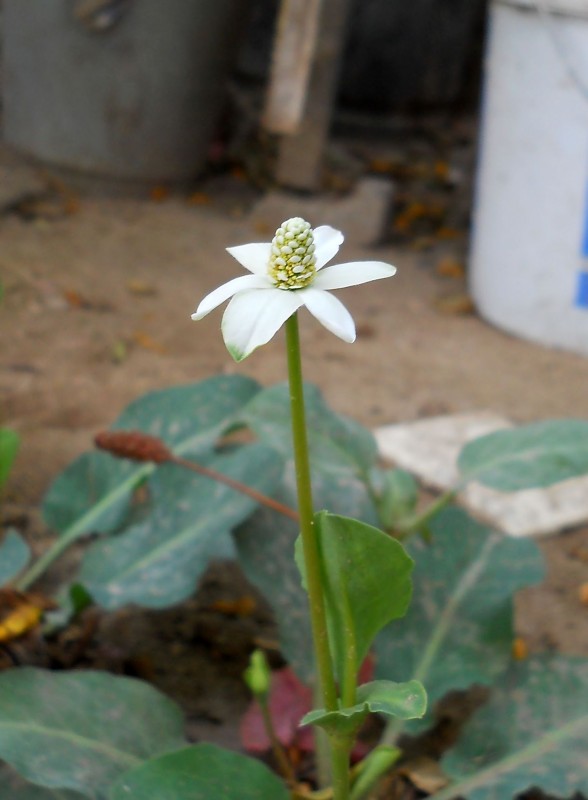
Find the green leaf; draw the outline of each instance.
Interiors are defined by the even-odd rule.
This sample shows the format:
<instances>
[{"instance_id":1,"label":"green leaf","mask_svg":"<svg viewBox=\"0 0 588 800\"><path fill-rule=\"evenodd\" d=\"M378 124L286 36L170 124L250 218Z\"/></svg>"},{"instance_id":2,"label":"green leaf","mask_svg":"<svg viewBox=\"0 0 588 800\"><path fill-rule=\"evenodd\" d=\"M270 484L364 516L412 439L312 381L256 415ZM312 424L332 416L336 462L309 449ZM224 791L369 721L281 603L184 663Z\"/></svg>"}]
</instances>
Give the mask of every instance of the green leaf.
<instances>
[{"instance_id":1,"label":"green leaf","mask_svg":"<svg viewBox=\"0 0 588 800\"><path fill-rule=\"evenodd\" d=\"M588 772L586 768L586 754L588 750L588 660L562 656L540 656L513 665L493 690L489 703L476 713L465 727L457 745L443 759L443 767L456 782L433 797L440 800L465 796L470 800L490 800L513 797L531 787L538 787L546 793L567 797L577 792L588 793Z\"/></svg>"},{"instance_id":2,"label":"green leaf","mask_svg":"<svg viewBox=\"0 0 588 800\"><path fill-rule=\"evenodd\" d=\"M336 414L327 407L319 391L314 385L305 384L304 390L306 417L311 467L324 473L339 474L351 473L358 475L366 473L377 460L377 447L372 433L354 421ZM260 391L243 410L241 421L253 430L259 438L274 447L287 459L292 458L292 438L290 414L289 388L287 384L281 384Z\"/></svg>"},{"instance_id":3,"label":"green leaf","mask_svg":"<svg viewBox=\"0 0 588 800\"><path fill-rule=\"evenodd\" d=\"M383 631L376 643L376 673L378 677L399 680L411 678L421 681L427 688L430 706L451 690L464 689L474 684L490 684L509 664L514 635L513 625L512 595L518 588L541 581L544 573L541 553L532 541L505 537L476 522L461 509L448 508L438 514L431 523L432 540L429 545L419 537L411 537L407 547L416 564L413 577L413 600L405 618ZM410 723L411 730L422 727L417 723Z\"/></svg>"},{"instance_id":4,"label":"green leaf","mask_svg":"<svg viewBox=\"0 0 588 800\"><path fill-rule=\"evenodd\" d=\"M414 564L401 544L380 530L357 520L325 512L315 514L315 528L321 556L322 581L332 652L339 678L343 680L346 670L351 666L356 674L367 654L377 633L392 620L400 618L406 613L412 592L411 574ZM349 660L352 648L355 652L354 664L350 665ZM301 540L298 559L299 567L302 562Z\"/></svg>"},{"instance_id":5,"label":"green leaf","mask_svg":"<svg viewBox=\"0 0 588 800\"><path fill-rule=\"evenodd\" d=\"M139 430L161 438L178 455L193 456L210 453L219 435L235 423L237 412L260 390L257 383L241 376L218 376L199 383L157 391L147 394L130 404L113 425L114 429ZM88 452L67 467L57 478L49 489L43 501L43 516L48 526L73 538L92 532L110 532L117 529L125 518L134 489L155 471L153 464L139 464L101 452Z\"/></svg>"},{"instance_id":6,"label":"green leaf","mask_svg":"<svg viewBox=\"0 0 588 800\"><path fill-rule=\"evenodd\" d=\"M418 496L418 485L412 474L402 469L380 470L375 469L370 472L370 481L375 491L377 507L382 527L387 530L392 529L400 521L412 514L416 507Z\"/></svg>"},{"instance_id":7,"label":"green leaf","mask_svg":"<svg viewBox=\"0 0 588 800\"><path fill-rule=\"evenodd\" d=\"M28 545L17 530L10 528L5 533L0 545L0 586L2 586L17 576L26 566L30 558L30 549Z\"/></svg>"},{"instance_id":8,"label":"green leaf","mask_svg":"<svg viewBox=\"0 0 588 800\"><path fill-rule=\"evenodd\" d=\"M267 508L261 508L235 531L234 536L240 562L249 580L257 586L272 606L279 629L280 647L288 662L302 681L308 682L312 679L314 658L309 622L307 595L301 585L300 574L294 560L294 544L300 530L296 523ZM368 523L377 524L377 516L372 500L364 483L353 473L336 474L315 464L312 475L315 507L325 507L344 515L361 519ZM292 462L287 462L283 484L275 496L283 503L293 508L297 507L294 467Z\"/></svg>"},{"instance_id":9,"label":"green leaf","mask_svg":"<svg viewBox=\"0 0 588 800\"><path fill-rule=\"evenodd\" d=\"M0 490L6 482L10 473L14 461L18 452L20 444L20 437L16 432L8 428L0 428Z\"/></svg>"},{"instance_id":10,"label":"green leaf","mask_svg":"<svg viewBox=\"0 0 588 800\"><path fill-rule=\"evenodd\" d=\"M424 688L420 683L413 681L401 684L388 681L375 681L359 687L357 691L357 705L330 713L323 709L313 711L305 715L301 721L300 725L313 724L323 728L330 734L353 735L358 731L369 713L378 713L403 719L411 719L423 716L426 710L427 698Z\"/></svg>"},{"instance_id":11,"label":"green leaf","mask_svg":"<svg viewBox=\"0 0 588 800\"><path fill-rule=\"evenodd\" d=\"M132 603L152 608L162 608L183 600L193 592L197 581L212 559L235 556L230 531L249 516L258 505L253 499L221 483L204 476L195 474L175 465L162 465L151 482L154 499L154 511L146 519L113 537L106 537L90 546L84 558L79 579L98 604L110 610ZM263 445L253 444L202 461L205 465L264 493L270 493L281 478L282 462L278 454Z\"/></svg>"},{"instance_id":12,"label":"green leaf","mask_svg":"<svg viewBox=\"0 0 588 800\"><path fill-rule=\"evenodd\" d=\"M95 797L95 794L83 794L61 789L53 789L37 786L26 781L22 778L14 771L6 765L0 765L0 792L0 796L6 800L82 800L82 798Z\"/></svg>"},{"instance_id":13,"label":"green leaf","mask_svg":"<svg viewBox=\"0 0 588 800\"><path fill-rule=\"evenodd\" d=\"M588 420L551 420L510 429L498 431L479 438L467 444L460 453L458 464L463 480L476 480L492 488L507 492L546 486L588 473Z\"/></svg>"},{"instance_id":14,"label":"green leaf","mask_svg":"<svg viewBox=\"0 0 588 800\"><path fill-rule=\"evenodd\" d=\"M135 680L97 672L53 672L26 667L0 673L0 758L7 762L27 780L49 788L68 789L102 800L107 789L118 776L148 758L184 746L182 714L174 704L150 686Z\"/></svg>"},{"instance_id":15,"label":"green leaf","mask_svg":"<svg viewBox=\"0 0 588 800\"><path fill-rule=\"evenodd\" d=\"M282 781L261 762L209 744L198 744L151 760L119 778L110 791L109 800L288 800L290 795Z\"/></svg>"}]
</instances>

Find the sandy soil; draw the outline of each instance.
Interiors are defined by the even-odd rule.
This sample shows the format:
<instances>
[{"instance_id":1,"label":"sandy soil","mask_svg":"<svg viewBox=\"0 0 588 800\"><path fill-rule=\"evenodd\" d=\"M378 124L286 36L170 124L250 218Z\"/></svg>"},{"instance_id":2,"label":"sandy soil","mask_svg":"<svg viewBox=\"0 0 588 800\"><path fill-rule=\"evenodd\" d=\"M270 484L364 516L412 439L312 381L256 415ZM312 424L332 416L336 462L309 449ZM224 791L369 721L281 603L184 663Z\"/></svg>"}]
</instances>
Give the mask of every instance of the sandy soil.
<instances>
[{"instance_id":1,"label":"sandy soil","mask_svg":"<svg viewBox=\"0 0 588 800\"><path fill-rule=\"evenodd\" d=\"M283 341L279 336L239 367L227 355L219 331L219 312L196 325L188 316L204 293L241 272L224 248L229 245L268 239L281 219L262 217L255 211L255 195L235 180L191 203L181 196L139 200L86 197L57 211L40 207L33 214L7 213L0 220L0 261L5 293L1 314L0 389L2 422L21 432L23 444L6 497L5 516L24 519L32 532L31 513L51 480L66 463L91 445L93 433L109 424L129 401L148 390L201 379L219 372L245 372L267 385L285 379ZM319 384L332 407L372 426L450 412L490 409L522 422L560 416L586 416L588 359L520 341L487 325L473 314L443 313L439 307L460 308L466 286L461 278L444 278L436 267L443 256L462 258L464 243L438 243L422 253L407 246L358 247L351 229L342 255L345 260L375 257L398 265L395 279L340 292L357 322L359 338L353 346L342 343L304 314L302 330L306 378ZM588 531L579 529L541 542L551 570L546 585L527 591L519 601L519 629L533 648L553 647L588 655L588 607L580 601L579 588L588 581Z\"/></svg>"}]
</instances>

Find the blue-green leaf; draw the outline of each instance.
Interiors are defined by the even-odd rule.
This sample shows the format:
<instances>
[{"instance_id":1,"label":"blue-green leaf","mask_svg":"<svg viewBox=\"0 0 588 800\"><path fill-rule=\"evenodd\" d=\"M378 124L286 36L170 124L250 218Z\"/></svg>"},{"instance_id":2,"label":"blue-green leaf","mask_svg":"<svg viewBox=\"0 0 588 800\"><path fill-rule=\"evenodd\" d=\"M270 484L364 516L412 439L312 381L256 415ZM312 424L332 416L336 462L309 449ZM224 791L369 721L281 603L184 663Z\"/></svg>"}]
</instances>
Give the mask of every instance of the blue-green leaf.
<instances>
[{"instance_id":1,"label":"blue-green leaf","mask_svg":"<svg viewBox=\"0 0 588 800\"><path fill-rule=\"evenodd\" d=\"M421 681L427 689L431 706L449 691L466 688L473 684L490 684L509 665L514 635L512 596L517 589L538 582L543 576L543 563L539 549L532 541L508 538L476 522L461 509L449 508L436 515L431 524L431 543L426 543L421 537L412 537L406 547L416 564L413 576L413 599L407 615L382 632L377 641L376 673L378 677L396 680L415 679ZM422 727L419 723L410 723L411 730Z\"/></svg>"},{"instance_id":2,"label":"blue-green leaf","mask_svg":"<svg viewBox=\"0 0 588 800\"><path fill-rule=\"evenodd\" d=\"M96 794L92 793L82 794L63 789L49 788L34 785L26 781L7 765L0 765L0 798L7 800L83 800L83 798L95 798Z\"/></svg>"},{"instance_id":3,"label":"blue-green leaf","mask_svg":"<svg viewBox=\"0 0 588 800\"><path fill-rule=\"evenodd\" d=\"M182 714L175 705L150 686L135 680L97 672L53 672L25 667L0 673L0 758L8 763L26 779L36 784L53 789L68 789L98 800L104 798L108 788L119 775L155 755L184 746Z\"/></svg>"},{"instance_id":4,"label":"blue-green leaf","mask_svg":"<svg viewBox=\"0 0 588 800\"><path fill-rule=\"evenodd\" d=\"M236 414L259 390L258 383L241 376L218 376L199 383L149 393L130 404L113 425L114 429L138 430L160 437L177 454L194 457L210 453L220 434L236 423ZM133 490L155 470L153 464L138 464L100 452L88 452L73 462L57 478L47 492L43 504L43 515L47 525L73 539L92 532L111 532L121 525L128 511Z\"/></svg>"},{"instance_id":5,"label":"blue-green leaf","mask_svg":"<svg viewBox=\"0 0 588 800\"><path fill-rule=\"evenodd\" d=\"M567 797L579 792L588 793L588 772L586 768L586 754L588 750L588 660L561 656L540 656L513 665L493 689L489 702L473 716L466 726L457 744L443 759L443 768L455 780L452 785L433 797L440 800L467 796L468 800L500 800L513 797L532 787L537 787L546 793Z\"/></svg>"},{"instance_id":6,"label":"blue-green leaf","mask_svg":"<svg viewBox=\"0 0 588 800\"><path fill-rule=\"evenodd\" d=\"M313 468L325 473L340 473L365 474L377 460L377 447L372 433L354 421L334 413L326 405L319 391L315 386L306 384L304 388L307 427L311 464ZM285 459L292 458L292 437L290 415L289 388L285 383L262 390L243 410L241 418L261 439L280 451Z\"/></svg>"},{"instance_id":7,"label":"blue-green leaf","mask_svg":"<svg viewBox=\"0 0 588 800\"><path fill-rule=\"evenodd\" d=\"M109 800L288 800L290 794L280 779L263 764L251 758L207 744L198 744L151 760L122 776L114 785L109 794Z\"/></svg>"},{"instance_id":8,"label":"blue-green leaf","mask_svg":"<svg viewBox=\"0 0 588 800\"><path fill-rule=\"evenodd\" d=\"M470 442L461 451L458 461L458 466L464 481L473 479L500 491L513 491L548 486L561 481L588 473L588 421L583 420L563 419L530 424L516 428L497 431Z\"/></svg>"},{"instance_id":9,"label":"blue-green leaf","mask_svg":"<svg viewBox=\"0 0 588 800\"><path fill-rule=\"evenodd\" d=\"M145 519L113 537L107 537L91 545L84 558L79 579L97 603L106 608L113 610L131 602L153 608L162 608L185 599L194 589L197 581L213 558L227 558L234 555L230 531L249 516L258 504L251 498L221 483L171 464L161 466L152 479L153 511ZM264 493L271 493L281 477L282 463L278 454L263 445L253 444L203 460L205 465Z\"/></svg>"},{"instance_id":10,"label":"blue-green leaf","mask_svg":"<svg viewBox=\"0 0 588 800\"><path fill-rule=\"evenodd\" d=\"M17 530L10 528L5 533L0 545L0 586L2 586L17 576L26 566L30 558L30 549L28 545Z\"/></svg>"}]
</instances>

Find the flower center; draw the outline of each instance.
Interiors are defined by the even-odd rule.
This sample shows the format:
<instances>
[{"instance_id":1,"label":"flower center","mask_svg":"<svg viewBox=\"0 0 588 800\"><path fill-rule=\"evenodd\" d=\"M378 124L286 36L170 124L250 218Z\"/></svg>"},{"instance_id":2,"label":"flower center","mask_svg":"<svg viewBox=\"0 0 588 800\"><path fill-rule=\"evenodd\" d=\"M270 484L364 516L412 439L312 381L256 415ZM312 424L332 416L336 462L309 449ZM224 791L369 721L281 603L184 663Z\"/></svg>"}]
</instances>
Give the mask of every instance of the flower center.
<instances>
[{"instance_id":1,"label":"flower center","mask_svg":"<svg viewBox=\"0 0 588 800\"><path fill-rule=\"evenodd\" d=\"M294 290L306 287L313 281L316 271L316 264L314 239L312 229L309 223L301 218L295 217L286 221L278 228L272 241L268 272L276 287L285 290Z\"/></svg>"}]
</instances>

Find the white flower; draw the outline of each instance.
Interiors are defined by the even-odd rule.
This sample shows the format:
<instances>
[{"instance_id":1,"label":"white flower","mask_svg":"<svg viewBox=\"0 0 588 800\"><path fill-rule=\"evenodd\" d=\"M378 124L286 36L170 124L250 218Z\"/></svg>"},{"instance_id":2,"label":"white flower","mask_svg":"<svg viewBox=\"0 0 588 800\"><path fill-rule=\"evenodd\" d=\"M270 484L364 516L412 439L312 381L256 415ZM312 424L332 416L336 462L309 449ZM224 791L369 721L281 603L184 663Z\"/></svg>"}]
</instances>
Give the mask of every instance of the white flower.
<instances>
[{"instance_id":1,"label":"white flower","mask_svg":"<svg viewBox=\"0 0 588 800\"><path fill-rule=\"evenodd\" d=\"M354 262L323 268L336 254L344 239L342 233L326 225L311 230L310 224L301 218L294 218L282 223L271 243L253 243L226 249L250 274L236 278L222 285L204 298L192 316L192 320L200 320L227 299L232 298L223 316L222 331L227 348L236 361L242 361L258 347L268 342L288 318L304 305L323 326L346 342L354 342L356 334L353 319L343 304L328 291L392 276L396 271L395 267L379 261Z\"/></svg>"}]
</instances>

